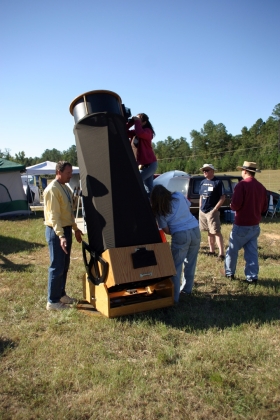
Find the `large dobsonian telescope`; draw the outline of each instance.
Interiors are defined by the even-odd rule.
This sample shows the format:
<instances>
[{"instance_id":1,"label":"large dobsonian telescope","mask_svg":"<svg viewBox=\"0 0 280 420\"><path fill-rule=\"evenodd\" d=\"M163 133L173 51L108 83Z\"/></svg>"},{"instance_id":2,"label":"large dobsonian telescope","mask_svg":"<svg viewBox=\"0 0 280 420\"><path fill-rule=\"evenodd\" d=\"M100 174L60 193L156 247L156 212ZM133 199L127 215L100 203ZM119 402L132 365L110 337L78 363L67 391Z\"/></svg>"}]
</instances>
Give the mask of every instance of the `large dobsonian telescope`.
<instances>
[{"instance_id":1,"label":"large dobsonian telescope","mask_svg":"<svg viewBox=\"0 0 280 420\"><path fill-rule=\"evenodd\" d=\"M86 273L83 280L84 299L105 316L114 317L174 305L172 277L176 272L169 244L162 241L138 167L127 134L126 123L131 111L123 105L120 97L116 93L105 90L95 90L83 94L74 99L70 105L70 113L74 116L75 124L74 129L80 173L82 194L89 244L83 241L82 248Z\"/></svg>"}]
</instances>

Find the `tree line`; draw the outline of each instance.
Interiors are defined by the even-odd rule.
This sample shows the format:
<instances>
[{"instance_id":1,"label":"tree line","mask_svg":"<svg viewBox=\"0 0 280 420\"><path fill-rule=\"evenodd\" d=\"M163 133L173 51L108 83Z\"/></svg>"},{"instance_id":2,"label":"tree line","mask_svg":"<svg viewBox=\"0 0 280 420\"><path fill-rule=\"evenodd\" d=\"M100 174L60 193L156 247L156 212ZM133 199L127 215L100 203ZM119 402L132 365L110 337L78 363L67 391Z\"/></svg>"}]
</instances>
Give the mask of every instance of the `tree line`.
<instances>
[{"instance_id":1,"label":"tree line","mask_svg":"<svg viewBox=\"0 0 280 420\"><path fill-rule=\"evenodd\" d=\"M240 134L234 136L228 133L224 124L221 123L217 124L210 120L205 123L200 131L192 130L190 134L190 144L184 136L177 139L168 136L166 140L153 143L154 150L158 160L158 168L157 172L161 173L175 169L184 171L191 174L198 173L201 166L205 163L212 163L217 168L219 172L226 172L231 170L235 170L238 165L242 164L244 160L257 162L258 166L262 169L276 169L280 168L280 102L274 108L270 117L265 121L259 118L251 128L243 127ZM40 157L26 157L25 152L23 151L16 153L14 157L10 155L9 150L0 151L0 157L22 164L26 166L30 166L47 160L56 162L60 160L68 160L73 166L78 166L76 146L72 145L69 149L61 152L56 149L46 149Z\"/></svg>"},{"instance_id":2,"label":"tree line","mask_svg":"<svg viewBox=\"0 0 280 420\"><path fill-rule=\"evenodd\" d=\"M63 160L70 162L74 166L78 166L76 146L72 145L70 148L62 152L54 148L52 149L46 149L40 157L27 157L24 151L15 154L15 156L12 156L9 149L6 149L3 151L0 150L0 157L14 162L19 163L27 167L43 162L49 160L47 161L57 162Z\"/></svg>"},{"instance_id":3,"label":"tree line","mask_svg":"<svg viewBox=\"0 0 280 420\"><path fill-rule=\"evenodd\" d=\"M184 137L177 139L169 137L164 141L160 141L153 145L159 163L157 172L161 173L175 169L181 170L191 174L198 173L201 166L205 163L211 163L217 168L219 172L226 172L232 170L236 170L236 166L242 164L244 160L257 162L258 166L263 169L276 169L280 168L280 103L274 107L270 117L265 121L259 118L251 128L243 127L240 134L235 136L227 132L225 125L221 123L217 124L210 120L205 123L200 131L192 130L190 134L191 144L188 143Z\"/></svg>"}]
</instances>

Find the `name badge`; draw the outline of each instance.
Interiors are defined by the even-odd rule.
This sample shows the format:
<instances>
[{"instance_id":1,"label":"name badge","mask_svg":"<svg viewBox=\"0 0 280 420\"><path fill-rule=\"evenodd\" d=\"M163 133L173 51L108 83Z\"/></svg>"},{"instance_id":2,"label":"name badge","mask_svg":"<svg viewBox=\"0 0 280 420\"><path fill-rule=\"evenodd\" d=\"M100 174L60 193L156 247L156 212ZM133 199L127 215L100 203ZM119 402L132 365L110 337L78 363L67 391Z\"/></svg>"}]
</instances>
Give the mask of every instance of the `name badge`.
<instances>
[{"instance_id":1,"label":"name badge","mask_svg":"<svg viewBox=\"0 0 280 420\"><path fill-rule=\"evenodd\" d=\"M209 186L208 189L208 191L213 191L213 186Z\"/></svg>"}]
</instances>

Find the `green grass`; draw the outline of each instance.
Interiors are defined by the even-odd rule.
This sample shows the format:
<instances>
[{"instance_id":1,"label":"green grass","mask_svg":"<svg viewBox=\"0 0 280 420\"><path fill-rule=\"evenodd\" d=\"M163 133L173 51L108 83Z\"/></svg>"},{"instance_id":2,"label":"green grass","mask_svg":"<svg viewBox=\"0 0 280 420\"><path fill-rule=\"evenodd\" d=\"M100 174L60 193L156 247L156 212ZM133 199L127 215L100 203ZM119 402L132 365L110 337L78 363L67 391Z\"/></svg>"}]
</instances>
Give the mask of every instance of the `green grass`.
<instances>
[{"instance_id":1,"label":"green grass","mask_svg":"<svg viewBox=\"0 0 280 420\"><path fill-rule=\"evenodd\" d=\"M139 420L162 419L279 419L280 394L279 345L280 315L279 292L280 254L280 219L264 219L261 225L262 232L259 240L260 278L257 286L243 284L243 256L240 252L237 270L237 281L228 281L221 273L223 265L211 257L206 256L207 238L203 232L197 268L195 287L193 295L182 300L178 306L109 320L99 314L90 316L75 309L60 313L46 312L48 255L42 217L38 215L32 218L12 221L0 221L0 394L0 419L73 419L84 420L126 419ZM82 299L82 278L84 271L80 244L74 243L67 290L69 295ZM231 227L225 223L222 228L226 245Z\"/></svg>"}]
</instances>

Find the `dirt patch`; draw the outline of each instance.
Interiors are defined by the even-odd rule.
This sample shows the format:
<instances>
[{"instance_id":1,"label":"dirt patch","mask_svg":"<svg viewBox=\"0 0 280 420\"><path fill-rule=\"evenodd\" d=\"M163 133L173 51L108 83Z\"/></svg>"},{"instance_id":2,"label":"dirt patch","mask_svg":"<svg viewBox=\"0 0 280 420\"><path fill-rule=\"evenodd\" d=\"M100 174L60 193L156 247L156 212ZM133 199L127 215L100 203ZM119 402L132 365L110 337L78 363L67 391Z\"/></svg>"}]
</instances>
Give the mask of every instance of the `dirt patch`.
<instances>
[{"instance_id":1,"label":"dirt patch","mask_svg":"<svg viewBox=\"0 0 280 420\"><path fill-rule=\"evenodd\" d=\"M6 287L1 287L0 290L0 294L9 293L10 292L10 288Z\"/></svg>"},{"instance_id":2,"label":"dirt patch","mask_svg":"<svg viewBox=\"0 0 280 420\"><path fill-rule=\"evenodd\" d=\"M275 234L271 233L273 234L268 233L264 233L263 235L268 238L271 239L276 240L280 240L280 236L279 234Z\"/></svg>"}]
</instances>

